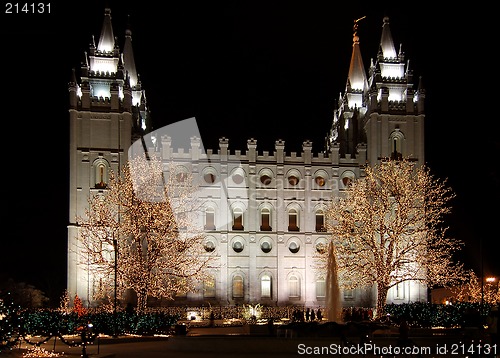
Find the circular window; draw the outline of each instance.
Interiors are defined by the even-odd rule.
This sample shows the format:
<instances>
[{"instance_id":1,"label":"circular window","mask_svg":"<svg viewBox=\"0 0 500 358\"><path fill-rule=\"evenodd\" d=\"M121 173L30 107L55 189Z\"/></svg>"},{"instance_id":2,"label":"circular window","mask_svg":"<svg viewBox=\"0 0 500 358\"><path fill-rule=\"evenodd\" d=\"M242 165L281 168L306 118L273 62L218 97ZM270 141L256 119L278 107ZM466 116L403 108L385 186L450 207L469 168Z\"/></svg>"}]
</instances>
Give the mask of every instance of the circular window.
<instances>
[{"instance_id":1,"label":"circular window","mask_svg":"<svg viewBox=\"0 0 500 358\"><path fill-rule=\"evenodd\" d=\"M321 254L325 253L327 251L327 247L326 243L322 242L321 242L317 244L316 245L316 251Z\"/></svg>"},{"instance_id":2,"label":"circular window","mask_svg":"<svg viewBox=\"0 0 500 358\"><path fill-rule=\"evenodd\" d=\"M325 178L321 176L317 176L315 179L315 181L317 185L322 187L324 186L326 182Z\"/></svg>"},{"instance_id":3,"label":"circular window","mask_svg":"<svg viewBox=\"0 0 500 358\"><path fill-rule=\"evenodd\" d=\"M342 175L342 185L343 183L344 187L348 187L352 184L356 177L354 173L351 171L345 171Z\"/></svg>"},{"instance_id":4,"label":"circular window","mask_svg":"<svg viewBox=\"0 0 500 358\"><path fill-rule=\"evenodd\" d=\"M290 252L295 253L297 253L299 251L300 247L298 243L294 241L293 241L289 244L289 248Z\"/></svg>"},{"instance_id":5,"label":"circular window","mask_svg":"<svg viewBox=\"0 0 500 358\"><path fill-rule=\"evenodd\" d=\"M187 173L184 172L180 172L176 174L176 180L181 183L185 182L187 178Z\"/></svg>"},{"instance_id":6,"label":"circular window","mask_svg":"<svg viewBox=\"0 0 500 358\"><path fill-rule=\"evenodd\" d=\"M204 178L205 182L211 184L215 182L215 175L211 173L206 173L204 176Z\"/></svg>"},{"instance_id":7,"label":"circular window","mask_svg":"<svg viewBox=\"0 0 500 358\"><path fill-rule=\"evenodd\" d=\"M261 250L265 253L269 253L271 251L272 247L271 243L268 241L263 241L261 244Z\"/></svg>"},{"instance_id":8,"label":"circular window","mask_svg":"<svg viewBox=\"0 0 500 358\"><path fill-rule=\"evenodd\" d=\"M236 174L232 175L232 181L236 184L240 184L242 183L244 179L243 175L242 175L238 173L234 173Z\"/></svg>"},{"instance_id":9,"label":"circular window","mask_svg":"<svg viewBox=\"0 0 500 358\"><path fill-rule=\"evenodd\" d=\"M342 178L342 183L343 181L344 186L349 186L352 182L352 178L345 176L347 177Z\"/></svg>"},{"instance_id":10,"label":"circular window","mask_svg":"<svg viewBox=\"0 0 500 358\"><path fill-rule=\"evenodd\" d=\"M294 186L298 184L299 182L299 178L297 176L293 175L292 175L288 177L288 181L290 185Z\"/></svg>"},{"instance_id":11,"label":"circular window","mask_svg":"<svg viewBox=\"0 0 500 358\"><path fill-rule=\"evenodd\" d=\"M240 241L235 241L232 246L234 251L238 253L243 251L244 246L242 242Z\"/></svg>"},{"instance_id":12,"label":"circular window","mask_svg":"<svg viewBox=\"0 0 500 358\"><path fill-rule=\"evenodd\" d=\"M265 185L269 185L271 183L272 179L269 175L265 174L260 177L260 179L261 183Z\"/></svg>"},{"instance_id":13,"label":"circular window","mask_svg":"<svg viewBox=\"0 0 500 358\"><path fill-rule=\"evenodd\" d=\"M205 251L209 252L213 252L215 249L215 243L211 240L209 240L205 242L204 247Z\"/></svg>"}]
</instances>

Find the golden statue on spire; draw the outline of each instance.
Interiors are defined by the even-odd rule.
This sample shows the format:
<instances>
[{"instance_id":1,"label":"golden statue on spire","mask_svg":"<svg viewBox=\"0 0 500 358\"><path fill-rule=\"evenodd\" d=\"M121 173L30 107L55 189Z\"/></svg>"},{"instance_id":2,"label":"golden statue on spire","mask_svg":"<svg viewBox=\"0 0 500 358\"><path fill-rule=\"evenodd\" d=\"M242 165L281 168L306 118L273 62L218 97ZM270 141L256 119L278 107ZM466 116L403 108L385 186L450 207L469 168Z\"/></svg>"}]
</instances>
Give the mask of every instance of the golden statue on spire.
<instances>
[{"instance_id":1,"label":"golden statue on spire","mask_svg":"<svg viewBox=\"0 0 500 358\"><path fill-rule=\"evenodd\" d=\"M355 37L357 36L358 22L365 18L366 18L366 16L362 16L364 17L359 18L355 20L354 19L353 32L353 36Z\"/></svg>"}]
</instances>

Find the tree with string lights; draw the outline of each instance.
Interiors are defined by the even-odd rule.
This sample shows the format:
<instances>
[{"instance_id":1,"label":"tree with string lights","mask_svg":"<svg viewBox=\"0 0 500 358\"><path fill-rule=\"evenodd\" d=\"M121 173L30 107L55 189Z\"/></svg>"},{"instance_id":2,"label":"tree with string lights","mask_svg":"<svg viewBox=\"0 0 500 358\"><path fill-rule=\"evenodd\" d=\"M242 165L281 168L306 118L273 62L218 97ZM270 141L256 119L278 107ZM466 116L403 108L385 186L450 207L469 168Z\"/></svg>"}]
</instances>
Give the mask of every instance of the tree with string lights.
<instances>
[{"instance_id":1,"label":"tree with string lights","mask_svg":"<svg viewBox=\"0 0 500 358\"><path fill-rule=\"evenodd\" d=\"M473 270L468 271L468 277L465 282L465 283L459 286L451 288L452 295L458 302L468 302L483 303L493 305L500 303L500 287L496 281L496 277L483 278L483 283L481 277L477 276Z\"/></svg>"},{"instance_id":2,"label":"tree with string lights","mask_svg":"<svg viewBox=\"0 0 500 358\"><path fill-rule=\"evenodd\" d=\"M447 228L444 224L444 216L452 211L449 202L455 195L451 189L446 186L446 180L439 180L433 177L426 166L416 166L414 161L407 158L400 160L384 160L372 167L366 167L365 176L350 183L342 194L332 200L325 214L327 231L331 232L336 254L339 279L342 288L347 289L376 286L377 291L376 311L377 317L383 317L388 291L393 287L403 282L410 281L419 282L428 286L454 286L466 277L462 262L455 261L454 256L462 247L462 241L447 237Z\"/></svg>"},{"instance_id":3,"label":"tree with string lights","mask_svg":"<svg viewBox=\"0 0 500 358\"><path fill-rule=\"evenodd\" d=\"M6 352L10 351L14 347L18 341L19 332L19 315L20 307L14 304L13 300L9 291L4 295L0 290L0 354L5 351Z\"/></svg>"},{"instance_id":4,"label":"tree with string lights","mask_svg":"<svg viewBox=\"0 0 500 358\"><path fill-rule=\"evenodd\" d=\"M77 220L80 227L81 257L95 276L99 278L97 292L119 288L117 295L122 294L127 289L133 289L137 296L137 309L140 313L147 308L147 297L173 299L176 294L195 291L200 283L206 279L206 271L213 259L203 248L204 232L198 216L201 203L196 194L197 190L193 176L185 167L179 164L171 163L165 167L157 157L147 158L139 155L129 159L119 175L111 172L107 189L101 194L96 194L89 199L89 208L86 212L86 217Z\"/></svg>"}]
</instances>

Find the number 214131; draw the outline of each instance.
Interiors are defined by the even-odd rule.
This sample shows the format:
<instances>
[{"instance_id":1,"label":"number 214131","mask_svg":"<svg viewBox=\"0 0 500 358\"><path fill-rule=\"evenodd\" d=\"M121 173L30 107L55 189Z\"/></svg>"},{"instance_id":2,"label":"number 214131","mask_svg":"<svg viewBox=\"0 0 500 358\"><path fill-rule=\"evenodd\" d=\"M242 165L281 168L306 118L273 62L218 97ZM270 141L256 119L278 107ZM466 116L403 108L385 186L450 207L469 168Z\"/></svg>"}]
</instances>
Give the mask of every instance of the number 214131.
<instances>
[{"instance_id":1,"label":"number 214131","mask_svg":"<svg viewBox=\"0 0 500 358\"><path fill-rule=\"evenodd\" d=\"M5 14L51 14L51 3L15 3L9 2L5 4Z\"/></svg>"}]
</instances>

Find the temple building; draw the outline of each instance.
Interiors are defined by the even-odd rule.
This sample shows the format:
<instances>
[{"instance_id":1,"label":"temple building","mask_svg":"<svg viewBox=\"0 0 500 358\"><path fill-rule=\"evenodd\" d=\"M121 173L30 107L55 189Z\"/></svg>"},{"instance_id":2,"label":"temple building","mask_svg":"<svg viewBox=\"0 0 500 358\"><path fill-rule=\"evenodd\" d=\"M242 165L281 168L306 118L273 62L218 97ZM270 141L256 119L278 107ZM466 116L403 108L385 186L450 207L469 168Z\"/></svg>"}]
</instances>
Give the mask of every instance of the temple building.
<instances>
[{"instance_id":1,"label":"temple building","mask_svg":"<svg viewBox=\"0 0 500 358\"><path fill-rule=\"evenodd\" d=\"M317 269L316 256L330 239L324 225L326 208L333 195L340 195L351 180L364 176L364 168L386 158L410 157L420 165L424 164L424 109L425 91L420 81L416 84L402 48L396 49L387 17L383 17L379 50L367 70L364 65L355 21L350 65L346 85L339 97L331 123L325 123L325 128L331 127L325 138L324 150L314 153L310 141L302 142L302 151L287 153L285 142L277 138L273 152L259 150L258 138L248 138L246 148L230 150L230 138L219 138L219 148L204 149L193 118L186 120L185 125L190 128L188 148L176 148L171 132L151 129L151 120L145 94L135 65L130 30L126 28L123 45L115 37L111 19L111 10L106 8L100 37L84 54L79 71L74 71L69 87L70 151L68 249L68 263L67 286L70 298L77 294L85 304L91 305L99 282L79 256L78 229L76 218L84 215L90 195L105 191L111 170L117 172L126 163L129 150L134 143L141 142L165 161L176 159L189 163L185 169L203 178L205 249L218 258L211 272L212 279L205 282L199 292L178 296L172 304L200 304L227 305L244 304L324 306L326 291L326 272ZM407 282L389 290L388 302L401 303L427 300L427 288L415 282ZM341 298L344 306L375 306L375 288L342 291Z\"/></svg>"}]
</instances>

